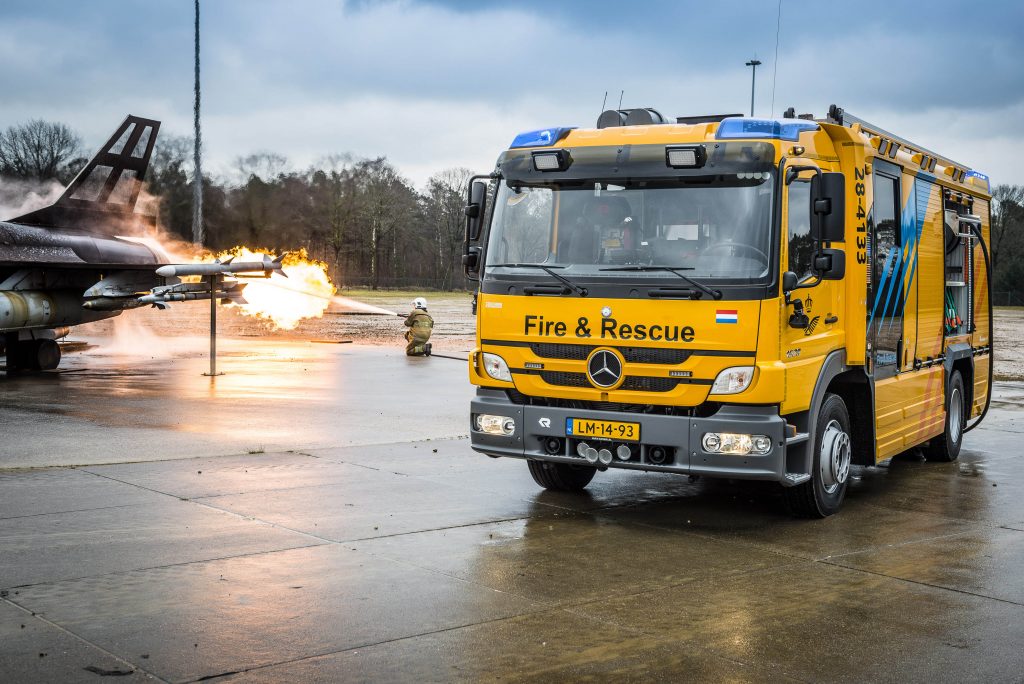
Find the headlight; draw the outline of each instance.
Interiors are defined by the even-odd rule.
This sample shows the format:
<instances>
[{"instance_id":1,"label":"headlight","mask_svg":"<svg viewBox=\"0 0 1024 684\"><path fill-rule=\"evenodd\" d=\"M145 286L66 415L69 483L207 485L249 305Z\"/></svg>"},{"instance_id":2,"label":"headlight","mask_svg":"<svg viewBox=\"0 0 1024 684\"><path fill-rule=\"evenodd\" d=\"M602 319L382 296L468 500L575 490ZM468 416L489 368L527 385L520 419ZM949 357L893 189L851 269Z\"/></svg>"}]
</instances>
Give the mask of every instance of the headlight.
<instances>
[{"instance_id":1,"label":"headlight","mask_svg":"<svg viewBox=\"0 0 1024 684\"><path fill-rule=\"evenodd\" d=\"M705 452L735 455L745 455L749 454L762 455L771 451L772 445L772 439L765 435L757 435L726 433L704 433L702 440L702 446Z\"/></svg>"},{"instance_id":2,"label":"headlight","mask_svg":"<svg viewBox=\"0 0 1024 684\"><path fill-rule=\"evenodd\" d=\"M515 422L513 418L505 416L482 414L475 415L475 426L478 431L489 434L510 436L515 432Z\"/></svg>"},{"instance_id":3,"label":"headlight","mask_svg":"<svg viewBox=\"0 0 1024 684\"><path fill-rule=\"evenodd\" d=\"M711 389L710 394L732 394L739 393L747 389L751 383L754 373L754 367L749 366L727 368L719 373Z\"/></svg>"},{"instance_id":4,"label":"headlight","mask_svg":"<svg viewBox=\"0 0 1024 684\"><path fill-rule=\"evenodd\" d=\"M492 378L501 381L512 382L512 377L507 364L503 358L495 354L485 352L483 355L483 363L485 372Z\"/></svg>"}]
</instances>

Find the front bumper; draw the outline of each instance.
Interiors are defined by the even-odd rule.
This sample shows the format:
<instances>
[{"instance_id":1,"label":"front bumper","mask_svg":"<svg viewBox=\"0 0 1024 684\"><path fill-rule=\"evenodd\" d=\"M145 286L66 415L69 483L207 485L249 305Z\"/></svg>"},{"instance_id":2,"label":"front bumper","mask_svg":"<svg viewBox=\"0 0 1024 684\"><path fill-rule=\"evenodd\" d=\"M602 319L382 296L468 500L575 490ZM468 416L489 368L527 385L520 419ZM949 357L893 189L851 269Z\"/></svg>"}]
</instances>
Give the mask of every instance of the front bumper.
<instances>
[{"instance_id":1,"label":"front bumper","mask_svg":"<svg viewBox=\"0 0 1024 684\"><path fill-rule=\"evenodd\" d=\"M724 405L713 416L704 418L609 411L585 410L522 405L510 401L504 391L480 388L471 403L470 432L472 449L491 456L501 456L588 465L575 449L580 440L597 447L605 446L613 451L620 442L566 436L566 418L639 422L642 442L628 461L615 458L610 464L597 466L731 478L776 481L788 486L807 480L805 474L787 472L786 421L778 415L777 407ZM706 452L702 446L702 436L708 432L724 432L767 435L772 439L771 451L762 455L732 455ZM479 414L508 416L515 420L515 430L510 436L481 433L475 428L473 417ZM552 454L544 445L553 438L562 440L562 448ZM669 457L660 463L652 462L655 446Z\"/></svg>"}]
</instances>

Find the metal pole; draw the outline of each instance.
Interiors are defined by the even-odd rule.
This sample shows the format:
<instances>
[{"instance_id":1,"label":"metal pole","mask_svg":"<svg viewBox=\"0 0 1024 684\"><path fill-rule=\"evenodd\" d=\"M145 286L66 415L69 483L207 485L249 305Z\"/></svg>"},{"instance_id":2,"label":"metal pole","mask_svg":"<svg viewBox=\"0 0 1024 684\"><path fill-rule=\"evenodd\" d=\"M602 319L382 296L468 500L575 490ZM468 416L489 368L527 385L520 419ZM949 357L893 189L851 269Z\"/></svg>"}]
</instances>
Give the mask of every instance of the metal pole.
<instances>
[{"instance_id":1,"label":"metal pole","mask_svg":"<svg viewBox=\"0 0 1024 684\"><path fill-rule=\"evenodd\" d=\"M211 304L210 313L210 368L209 373L203 374L212 377L219 375L216 368L216 351L217 319L216 308L217 304L216 295L218 282L222 276L217 275L210 275L210 300Z\"/></svg>"},{"instance_id":2,"label":"metal pole","mask_svg":"<svg viewBox=\"0 0 1024 684\"><path fill-rule=\"evenodd\" d=\"M193 193L193 209L192 224L193 242L198 245L202 245L204 241L204 229L202 219L202 202L203 198L202 187L200 110L200 61L199 0L195 1L194 83L194 170Z\"/></svg>"},{"instance_id":3,"label":"metal pole","mask_svg":"<svg viewBox=\"0 0 1024 684\"><path fill-rule=\"evenodd\" d=\"M756 67L762 63L758 60L754 59L747 62L746 66L752 66L752 79L751 102L751 110L750 116L754 117L755 88L756 80Z\"/></svg>"}]
</instances>

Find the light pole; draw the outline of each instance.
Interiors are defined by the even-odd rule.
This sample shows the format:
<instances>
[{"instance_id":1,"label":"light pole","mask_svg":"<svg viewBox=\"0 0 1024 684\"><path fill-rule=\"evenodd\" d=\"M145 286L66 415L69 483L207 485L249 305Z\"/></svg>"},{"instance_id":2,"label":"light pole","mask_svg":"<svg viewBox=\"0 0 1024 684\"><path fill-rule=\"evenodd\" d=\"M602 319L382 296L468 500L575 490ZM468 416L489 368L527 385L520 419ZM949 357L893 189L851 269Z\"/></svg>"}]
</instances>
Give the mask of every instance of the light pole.
<instances>
[{"instance_id":1,"label":"light pole","mask_svg":"<svg viewBox=\"0 0 1024 684\"><path fill-rule=\"evenodd\" d=\"M204 243L204 236L202 200L201 140L200 117L200 14L199 0L195 0L194 67L194 168L193 191L193 210L192 223L193 241L198 247Z\"/></svg>"},{"instance_id":2,"label":"light pole","mask_svg":"<svg viewBox=\"0 0 1024 684\"><path fill-rule=\"evenodd\" d=\"M756 79L756 67L762 63L758 60L754 59L747 62L744 65L752 67L752 80L751 103L751 111L750 116L754 117L754 99Z\"/></svg>"}]
</instances>

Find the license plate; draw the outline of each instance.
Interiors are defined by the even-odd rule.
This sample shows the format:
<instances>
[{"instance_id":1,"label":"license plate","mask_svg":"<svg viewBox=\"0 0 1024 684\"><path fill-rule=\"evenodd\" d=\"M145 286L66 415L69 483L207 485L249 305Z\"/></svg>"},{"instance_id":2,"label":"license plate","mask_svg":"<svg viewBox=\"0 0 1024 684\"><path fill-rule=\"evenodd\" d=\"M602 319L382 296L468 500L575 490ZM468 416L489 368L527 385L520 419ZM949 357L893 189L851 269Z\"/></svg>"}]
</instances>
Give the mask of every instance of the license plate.
<instances>
[{"instance_id":1,"label":"license plate","mask_svg":"<svg viewBox=\"0 0 1024 684\"><path fill-rule=\"evenodd\" d=\"M566 418L566 435L574 437L590 437L599 439L640 442L640 423L570 418Z\"/></svg>"}]
</instances>

